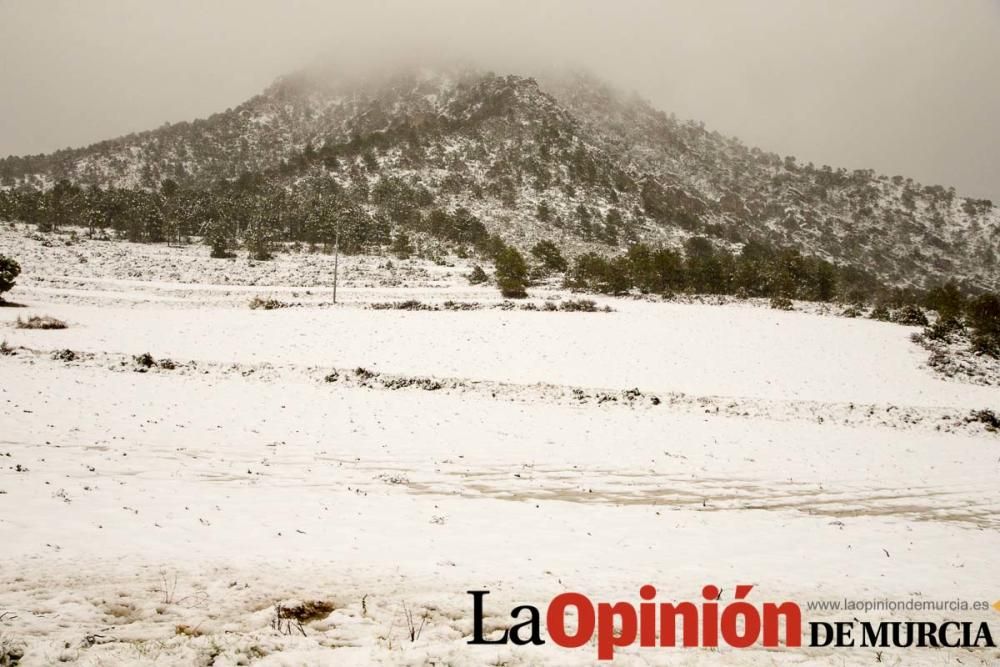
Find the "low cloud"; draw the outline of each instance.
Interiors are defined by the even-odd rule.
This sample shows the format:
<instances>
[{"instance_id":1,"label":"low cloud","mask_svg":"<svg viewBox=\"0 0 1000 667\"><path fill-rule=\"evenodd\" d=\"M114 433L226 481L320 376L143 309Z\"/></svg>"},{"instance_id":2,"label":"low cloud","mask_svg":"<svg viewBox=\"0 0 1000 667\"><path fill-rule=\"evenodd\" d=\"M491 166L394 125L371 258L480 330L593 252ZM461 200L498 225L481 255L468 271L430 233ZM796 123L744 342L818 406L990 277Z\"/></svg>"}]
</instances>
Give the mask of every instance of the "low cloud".
<instances>
[{"instance_id":1,"label":"low cloud","mask_svg":"<svg viewBox=\"0 0 1000 667\"><path fill-rule=\"evenodd\" d=\"M830 0L805 3L794 0L682 2L565 0L321 2L317 0L260 1L241 0L150 2L121 0L0 2L0 154L46 152L221 111L257 93L277 76L320 61L350 72L370 65L460 59L502 72L529 73L569 66L585 68L627 90L635 90L659 107L764 148L811 162L909 175L923 182L957 186L963 194L1000 199L1000 88L1000 3L992 0L945 3L932 0Z\"/></svg>"}]
</instances>

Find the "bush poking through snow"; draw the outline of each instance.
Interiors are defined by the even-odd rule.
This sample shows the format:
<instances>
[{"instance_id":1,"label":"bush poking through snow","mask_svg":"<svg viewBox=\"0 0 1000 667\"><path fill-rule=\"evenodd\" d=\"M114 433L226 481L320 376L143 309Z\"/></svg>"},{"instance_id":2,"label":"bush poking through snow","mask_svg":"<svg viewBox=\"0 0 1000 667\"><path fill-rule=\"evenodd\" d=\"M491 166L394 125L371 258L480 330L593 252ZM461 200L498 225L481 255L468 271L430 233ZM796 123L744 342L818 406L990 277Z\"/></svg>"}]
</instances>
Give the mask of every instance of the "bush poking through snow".
<instances>
[{"instance_id":1,"label":"bush poking through snow","mask_svg":"<svg viewBox=\"0 0 1000 667\"><path fill-rule=\"evenodd\" d=\"M995 358L1000 358L1000 338L992 335L976 332L972 338L971 345L973 350L976 354L983 355Z\"/></svg>"},{"instance_id":2,"label":"bush poking through snow","mask_svg":"<svg viewBox=\"0 0 1000 667\"><path fill-rule=\"evenodd\" d=\"M484 283L488 281L488 276L481 266L475 265L467 278L470 285L475 285Z\"/></svg>"},{"instance_id":3,"label":"bush poking through snow","mask_svg":"<svg viewBox=\"0 0 1000 667\"><path fill-rule=\"evenodd\" d=\"M418 625L411 609L404 603L403 608L406 622L408 637L412 643L418 640L429 616L429 612L425 610L421 617ZM433 523L444 523L443 517L434 516L431 521Z\"/></svg>"},{"instance_id":4,"label":"bush poking through snow","mask_svg":"<svg viewBox=\"0 0 1000 667\"><path fill-rule=\"evenodd\" d=\"M373 310L398 310L421 311L426 311L437 310L435 306L424 304L417 300L410 299L405 301L397 302L379 302L370 304L369 308Z\"/></svg>"},{"instance_id":5,"label":"bush poking through snow","mask_svg":"<svg viewBox=\"0 0 1000 667\"><path fill-rule=\"evenodd\" d=\"M66 362L70 362L75 361L77 357L76 353L72 350L67 348L53 352L52 357L55 360Z\"/></svg>"},{"instance_id":6,"label":"bush poking through snow","mask_svg":"<svg viewBox=\"0 0 1000 667\"><path fill-rule=\"evenodd\" d=\"M465 311L478 310L482 308L482 304L471 302L457 302L449 299L442 304L442 309L450 311Z\"/></svg>"},{"instance_id":7,"label":"bush poking through snow","mask_svg":"<svg viewBox=\"0 0 1000 667\"><path fill-rule=\"evenodd\" d=\"M307 623L327 618L336 608L333 602L322 600L312 600L310 601L287 603L278 605L278 617L284 619L291 619L303 623Z\"/></svg>"},{"instance_id":8,"label":"bush poking through snow","mask_svg":"<svg viewBox=\"0 0 1000 667\"><path fill-rule=\"evenodd\" d=\"M0 303L4 302L3 293L12 289L15 285L15 280L21 271L20 265L12 258L0 254Z\"/></svg>"},{"instance_id":9,"label":"bush poking through snow","mask_svg":"<svg viewBox=\"0 0 1000 667\"><path fill-rule=\"evenodd\" d=\"M375 372L369 370L362 367L357 367L354 371L355 376L362 382L372 379L378 376L379 374Z\"/></svg>"},{"instance_id":10,"label":"bush poking through snow","mask_svg":"<svg viewBox=\"0 0 1000 667\"><path fill-rule=\"evenodd\" d=\"M855 318L863 316L863 309L857 305L850 305L842 311L841 316L848 318Z\"/></svg>"},{"instance_id":11,"label":"bush poking through snow","mask_svg":"<svg viewBox=\"0 0 1000 667\"><path fill-rule=\"evenodd\" d=\"M928 326L928 320L924 312L917 306L908 304L903 306L892 313L892 320L899 324L909 326Z\"/></svg>"},{"instance_id":12,"label":"bush poking through snow","mask_svg":"<svg viewBox=\"0 0 1000 667\"><path fill-rule=\"evenodd\" d=\"M559 305L559 310L566 312L597 312L599 310L595 301L588 299L578 299L576 300L567 300Z\"/></svg>"},{"instance_id":13,"label":"bush poking through snow","mask_svg":"<svg viewBox=\"0 0 1000 667\"><path fill-rule=\"evenodd\" d=\"M134 363L141 369L149 369L158 365L155 359L148 352L133 356Z\"/></svg>"},{"instance_id":14,"label":"bush poking through snow","mask_svg":"<svg viewBox=\"0 0 1000 667\"><path fill-rule=\"evenodd\" d=\"M995 432L1000 430L1000 417L993 410L987 409L973 410L967 420L969 422L979 422L983 423L988 431Z\"/></svg>"},{"instance_id":15,"label":"bush poking through snow","mask_svg":"<svg viewBox=\"0 0 1000 667\"><path fill-rule=\"evenodd\" d=\"M14 348L10 346L6 340L2 340L4 341L0 341L0 356L14 356L15 352Z\"/></svg>"},{"instance_id":16,"label":"bush poking through snow","mask_svg":"<svg viewBox=\"0 0 1000 667\"><path fill-rule=\"evenodd\" d=\"M199 637L205 634L196 626L191 626L184 624L179 624L175 626L175 635L193 638Z\"/></svg>"},{"instance_id":17,"label":"bush poking through snow","mask_svg":"<svg viewBox=\"0 0 1000 667\"><path fill-rule=\"evenodd\" d=\"M878 305L873 309L869 315L869 318L878 321L888 322L892 320L891 314L888 308L883 305Z\"/></svg>"},{"instance_id":18,"label":"bush poking through snow","mask_svg":"<svg viewBox=\"0 0 1000 667\"><path fill-rule=\"evenodd\" d=\"M47 316L32 316L25 320L18 317L15 324L16 328L21 329L51 330L66 329L67 325L65 322L53 317Z\"/></svg>"},{"instance_id":19,"label":"bush poking through snow","mask_svg":"<svg viewBox=\"0 0 1000 667\"><path fill-rule=\"evenodd\" d=\"M0 667L16 667L24 657L26 649L24 644L20 640L4 635L0 635Z\"/></svg>"},{"instance_id":20,"label":"bush poking through snow","mask_svg":"<svg viewBox=\"0 0 1000 667\"><path fill-rule=\"evenodd\" d=\"M770 301L770 308L775 309L789 311L794 309L791 299L783 296L773 296Z\"/></svg>"},{"instance_id":21,"label":"bush poking through snow","mask_svg":"<svg viewBox=\"0 0 1000 667\"><path fill-rule=\"evenodd\" d=\"M931 325L926 326L923 332L923 337L932 340L948 342L955 336L960 335L965 333L965 326L960 320L953 318L948 318L944 319L939 319Z\"/></svg>"},{"instance_id":22,"label":"bush poking through snow","mask_svg":"<svg viewBox=\"0 0 1000 667\"><path fill-rule=\"evenodd\" d=\"M263 310L273 310L288 307L288 304L273 298L264 299L256 295L249 303L249 308L252 310L262 309Z\"/></svg>"},{"instance_id":23,"label":"bush poking through snow","mask_svg":"<svg viewBox=\"0 0 1000 667\"><path fill-rule=\"evenodd\" d=\"M394 390L411 387L416 387L428 391L434 391L442 389L444 385L439 381L429 378L423 378L417 377L415 378L403 378L381 379L381 385L387 389Z\"/></svg>"},{"instance_id":24,"label":"bush poking through snow","mask_svg":"<svg viewBox=\"0 0 1000 667\"><path fill-rule=\"evenodd\" d=\"M274 605L274 614L270 624L272 629L276 631L280 634L289 636L296 632L300 633L304 637L306 633L304 628L302 622L283 615L283 606L279 603Z\"/></svg>"}]
</instances>

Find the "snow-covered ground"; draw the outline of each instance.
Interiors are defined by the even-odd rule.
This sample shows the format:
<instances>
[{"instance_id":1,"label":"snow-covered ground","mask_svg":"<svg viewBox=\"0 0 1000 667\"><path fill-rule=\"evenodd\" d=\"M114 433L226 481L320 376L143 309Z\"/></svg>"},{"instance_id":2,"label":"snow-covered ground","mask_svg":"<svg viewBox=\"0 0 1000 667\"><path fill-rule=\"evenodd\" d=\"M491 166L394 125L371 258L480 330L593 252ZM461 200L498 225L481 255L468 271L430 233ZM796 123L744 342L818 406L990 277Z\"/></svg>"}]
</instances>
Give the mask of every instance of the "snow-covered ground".
<instances>
[{"instance_id":1,"label":"snow-covered ground","mask_svg":"<svg viewBox=\"0 0 1000 667\"><path fill-rule=\"evenodd\" d=\"M1000 596L1000 437L966 415L1000 404L1000 390L939 379L925 365L926 353L897 325L740 305L708 306L603 298L611 313L370 310L364 304L409 299L497 304L494 289L465 284L466 265L444 266L413 260L385 270L385 258L349 258L345 264L360 278L341 287L339 306L329 305L326 256L282 255L274 266L229 262L228 285L217 280L203 247L167 249L113 243L43 244L4 230L0 252L21 258L26 272L9 298L27 307L0 309L0 337L15 351L0 360L0 651L19 646L21 665L80 665L593 664L595 648L467 646L473 628L470 589L489 589L486 629L506 627L515 604L545 605L557 593L575 589L597 600L637 600L640 585L654 583L663 601L698 600L703 585L753 584L756 601L891 598L995 600ZM995 664L997 649L626 649L616 654L622 664ZM275 623L275 604L330 601L331 615L290 628ZM803 612L805 620L893 619L940 620L941 614ZM67 321L66 330L21 330L10 324L32 313ZM251 312L246 303L255 294L298 302L297 307ZM142 369L131 358L145 351L177 367ZM577 296L548 288L531 293L538 304ZM1000 622L1000 613L957 613L958 619ZM411 642L407 610L423 628ZM52 357L63 348L75 351L72 361ZM67 267L66 251L87 260Z\"/></svg>"}]
</instances>

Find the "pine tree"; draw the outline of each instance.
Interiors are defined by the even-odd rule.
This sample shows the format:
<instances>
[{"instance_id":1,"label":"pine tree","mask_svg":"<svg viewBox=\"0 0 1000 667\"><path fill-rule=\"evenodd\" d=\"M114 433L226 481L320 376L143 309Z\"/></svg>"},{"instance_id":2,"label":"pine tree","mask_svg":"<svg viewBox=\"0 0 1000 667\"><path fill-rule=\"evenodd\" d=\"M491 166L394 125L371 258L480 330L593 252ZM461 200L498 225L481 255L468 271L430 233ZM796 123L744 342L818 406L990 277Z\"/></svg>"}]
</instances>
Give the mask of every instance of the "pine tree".
<instances>
[{"instance_id":1,"label":"pine tree","mask_svg":"<svg viewBox=\"0 0 1000 667\"><path fill-rule=\"evenodd\" d=\"M404 260L409 258L413 252L413 248L408 235L403 231L399 231L395 236L390 247L390 252L398 258Z\"/></svg>"},{"instance_id":2,"label":"pine tree","mask_svg":"<svg viewBox=\"0 0 1000 667\"><path fill-rule=\"evenodd\" d=\"M13 288L15 284L15 279L20 273L21 269L19 264L12 258L0 255L0 302L3 302L3 293Z\"/></svg>"},{"instance_id":3,"label":"pine tree","mask_svg":"<svg viewBox=\"0 0 1000 667\"><path fill-rule=\"evenodd\" d=\"M502 295L507 298L523 298L527 296L526 289L528 273L527 265L521 254L514 248L507 246L496 255L495 266L496 279Z\"/></svg>"},{"instance_id":4,"label":"pine tree","mask_svg":"<svg viewBox=\"0 0 1000 667\"><path fill-rule=\"evenodd\" d=\"M538 242L531 250L531 254L539 261L543 269L547 272L564 272L568 269L568 264L556 245L550 240L544 240Z\"/></svg>"}]
</instances>

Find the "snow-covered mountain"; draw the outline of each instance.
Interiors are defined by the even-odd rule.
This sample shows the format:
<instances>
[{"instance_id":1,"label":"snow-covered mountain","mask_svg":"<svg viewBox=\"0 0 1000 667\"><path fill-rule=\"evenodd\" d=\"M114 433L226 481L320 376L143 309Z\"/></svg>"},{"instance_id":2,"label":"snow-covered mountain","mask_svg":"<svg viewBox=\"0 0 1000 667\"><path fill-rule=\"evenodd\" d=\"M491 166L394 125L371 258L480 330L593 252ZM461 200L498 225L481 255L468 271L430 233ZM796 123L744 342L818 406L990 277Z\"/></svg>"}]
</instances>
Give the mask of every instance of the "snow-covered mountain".
<instances>
[{"instance_id":1,"label":"snow-covered mountain","mask_svg":"<svg viewBox=\"0 0 1000 667\"><path fill-rule=\"evenodd\" d=\"M4 188L49 187L61 179L94 185L155 189L168 177L184 187L202 188L249 172L281 187L300 187L317 174L328 174L364 206L417 209L466 207L494 232L519 245L552 238L573 253L585 248L612 252L638 239L676 244L693 235L707 236L721 245L736 246L754 237L843 264L864 268L890 284L921 286L954 278L975 287L998 289L1000 280L996 254L1000 233L1000 211L990 202L959 197L952 188L922 185L903 177L800 164L706 129L701 123L680 120L582 73L539 79L456 68L408 71L353 79L317 69L282 78L245 104L210 117L42 156L12 157L0 161L0 183Z\"/></svg>"}]
</instances>

